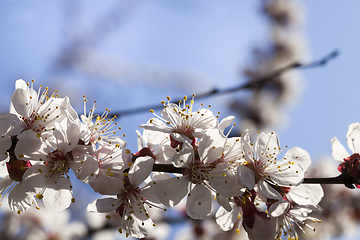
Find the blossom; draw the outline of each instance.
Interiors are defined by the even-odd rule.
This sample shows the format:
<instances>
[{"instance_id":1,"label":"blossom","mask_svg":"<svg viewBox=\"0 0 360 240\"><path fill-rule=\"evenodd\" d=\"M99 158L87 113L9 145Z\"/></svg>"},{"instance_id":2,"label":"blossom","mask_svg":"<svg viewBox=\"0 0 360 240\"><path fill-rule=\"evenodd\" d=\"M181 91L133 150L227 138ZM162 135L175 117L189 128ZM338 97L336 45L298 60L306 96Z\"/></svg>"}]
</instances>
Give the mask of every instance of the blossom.
<instances>
[{"instance_id":1,"label":"blossom","mask_svg":"<svg viewBox=\"0 0 360 240\"><path fill-rule=\"evenodd\" d=\"M173 207L179 203L181 199L187 195L186 212L191 218L198 219L204 219L210 212L211 208L212 192L220 199L231 197L240 193L240 187L236 177L231 170L229 163L224 158L224 152L227 139L219 129L209 129L204 132L203 138L200 139L195 151L190 148L183 148L178 154L173 157L174 165L182 167L183 175L178 177L165 179L156 181L155 190L156 195L165 206ZM220 204L229 204L225 201L219 201Z\"/></svg>"},{"instance_id":2,"label":"blossom","mask_svg":"<svg viewBox=\"0 0 360 240\"><path fill-rule=\"evenodd\" d=\"M84 94L84 114L80 115L81 122L77 116L70 119L73 122L77 124L80 130L80 138L82 142L86 145L91 144L96 145L97 143L102 144L109 144L113 143L123 145L125 144L125 141L121 139L116 136L116 132L122 128L117 126L117 122L115 122L116 114L113 118L108 118L108 114L110 113L110 109L106 109L102 115L95 114L96 107L96 101L94 101L93 107L90 109L88 115L86 112L86 106L87 100Z\"/></svg>"},{"instance_id":3,"label":"blossom","mask_svg":"<svg viewBox=\"0 0 360 240\"><path fill-rule=\"evenodd\" d=\"M154 160L148 156L146 157L141 157L137 158L134 164L130 168L128 173L124 173L122 184L119 182L117 193L111 194L116 196L116 198L112 197L100 199L96 200L87 207L89 212L108 213L107 218L117 218L120 226L119 231L122 234L125 230L126 236L130 235L137 238L142 238L149 234L149 233L155 226L148 213L146 205L153 202L157 203L158 201L153 193L153 187L151 183L142 188L138 187L150 174Z\"/></svg>"},{"instance_id":4,"label":"blossom","mask_svg":"<svg viewBox=\"0 0 360 240\"><path fill-rule=\"evenodd\" d=\"M279 140L275 133L272 132L267 134L263 133L259 134L255 146L250 142L248 132L246 132L243 138L243 145L245 162L237 168L238 179L249 189L253 189L257 185L259 191L268 198L281 200L282 196L271 186L298 186L302 181L306 170L309 166L311 162L309 154L303 149L296 147L289 149L283 159L278 159L277 155L280 153Z\"/></svg>"},{"instance_id":5,"label":"blossom","mask_svg":"<svg viewBox=\"0 0 360 240\"><path fill-rule=\"evenodd\" d=\"M106 144L100 145L95 154L98 162L99 171L94 180L90 184L94 191L104 195L113 195L119 192L119 184L121 187L122 183L124 174L123 175L124 170L128 169L132 164L130 151L126 149L126 143L123 145L118 144L111 143L113 144Z\"/></svg>"},{"instance_id":6,"label":"blossom","mask_svg":"<svg viewBox=\"0 0 360 240\"><path fill-rule=\"evenodd\" d=\"M347 143L349 148L354 154L350 155L345 148L339 141L335 136L331 141L332 145L332 154L334 159L341 162L338 168L339 171L343 173L346 179L345 186L352 188L354 183L357 188L360 188L360 167L359 163L360 159L360 123L354 123L349 125L348 131L346 136L347 138Z\"/></svg>"},{"instance_id":7,"label":"blossom","mask_svg":"<svg viewBox=\"0 0 360 240\"><path fill-rule=\"evenodd\" d=\"M167 164L171 164L171 158L175 155L176 151L171 145L169 134L157 131L147 130L149 129L144 129L143 134L136 130L138 138L138 152L133 155L138 156L143 156L147 155L153 157L157 163ZM158 119L152 119L152 122L158 125L166 125ZM151 123L149 120L147 124Z\"/></svg>"},{"instance_id":8,"label":"blossom","mask_svg":"<svg viewBox=\"0 0 360 240\"><path fill-rule=\"evenodd\" d=\"M95 158L92 146L77 145L80 134L78 126L66 119L64 121L55 124L52 137L47 139L39 138L35 132L29 131L23 134L19 141L25 142L29 142L29 147L21 149L24 151L15 150L15 155L20 159L38 161L24 173L24 179L27 191L36 193L39 200L43 198L44 204L49 210L59 211L65 209L75 200L72 195L72 187L68 173L71 168L77 177L84 182L90 182L95 178L98 171L98 164ZM32 144L40 146L39 150L33 151Z\"/></svg>"},{"instance_id":9,"label":"blossom","mask_svg":"<svg viewBox=\"0 0 360 240\"><path fill-rule=\"evenodd\" d=\"M153 110L149 111L153 113L163 122L167 125L161 124L157 121L150 120L147 124L140 125L140 127L150 130L158 131L171 134L171 145L174 149L181 143L186 141L194 145L195 137L201 137L199 132L211 128L215 128L218 124L217 117L208 109L201 108L196 111L193 110L194 99L190 100L190 105L186 105L187 97L185 96L181 107L181 100L178 105L173 103L168 102L166 105L163 100L164 107L161 111L161 117L155 114ZM170 101L172 99L169 97L166 98Z\"/></svg>"}]
</instances>

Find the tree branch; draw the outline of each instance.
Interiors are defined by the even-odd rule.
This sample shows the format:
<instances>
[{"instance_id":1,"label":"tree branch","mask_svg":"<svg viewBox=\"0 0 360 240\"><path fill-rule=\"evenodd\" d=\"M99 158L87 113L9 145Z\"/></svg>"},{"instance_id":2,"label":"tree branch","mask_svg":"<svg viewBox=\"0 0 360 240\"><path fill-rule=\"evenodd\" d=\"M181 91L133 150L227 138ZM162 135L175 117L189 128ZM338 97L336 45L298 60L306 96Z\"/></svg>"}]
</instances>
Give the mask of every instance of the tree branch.
<instances>
[{"instance_id":1,"label":"tree branch","mask_svg":"<svg viewBox=\"0 0 360 240\"><path fill-rule=\"evenodd\" d=\"M285 72L292 69L306 69L318 67L326 65L330 61L339 55L339 51L335 50L317 61L312 62L307 64L304 64L297 62L292 63L278 70L267 76L257 79L248 81L247 83L232 87L224 89L219 89L215 88L208 92L202 94L196 95L196 99L201 99L212 96L230 93L242 90L249 90L258 88ZM155 110L164 108L160 103L155 105L151 105L144 107L142 107L114 112L112 112L112 116L116 115L116 116L120 117L122 116L135 114L153 109ZM173 103L177 103L180 101L173 101Z\"/></svg>"}]
</instances>

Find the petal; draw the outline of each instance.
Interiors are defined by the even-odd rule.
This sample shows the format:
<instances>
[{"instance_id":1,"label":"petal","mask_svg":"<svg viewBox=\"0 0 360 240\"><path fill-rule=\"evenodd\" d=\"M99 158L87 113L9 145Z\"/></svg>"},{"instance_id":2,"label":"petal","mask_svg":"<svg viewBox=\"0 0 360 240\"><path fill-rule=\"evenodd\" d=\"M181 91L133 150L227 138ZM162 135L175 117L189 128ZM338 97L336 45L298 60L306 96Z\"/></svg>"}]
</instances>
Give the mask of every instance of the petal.
<instances>
[{"instance_id":1,"label":"petal","mask_svg":"<svg viewBox=\"0 0 360 240\"><path fill-rule=\"evenodd\" d=\"M353 152L354 153L360 153L360 124L358 123L354 123L349 126L349 127L347 135L347 142L348 146Z\"/></svg>"},{"instance_id":2,"label":"petal","mask_svg":"<svg viewBox=\"0 0 360 240\"><path fill-rule=\"evenodd\" d=\"M95 156L89 154L85 154L81 156L75 156L73 161L69 162L69 167L73 170L75 174L78 179L85 183L88 183L94 180L99 172L99 164ZM84 147L82 146L79 146L76 148L80 147Z\"/></svg>"},{"instance_id":3,"label":"petal","mask_svg":"<svg viewBox=\"0 0 360 240\"><path fill-rule=\"evenodd\" d=\"M233 175L232 171L227 169L222 166L218 166L220 165L219 163L215 169L209 173L210 178L208 180L212 188L213 188L217 191L216 192L227 198L229 198L239 193L239 188L237 184L238 183L238 179L237 177Z\"/></svg>"},{"instance_id":4,"label":"petal","mask_svg":"<svg viewBox=\"0 0 360 240\"><path fill-rule=\"evenodd\" d=\"M17 183L14 188L13 187L10 193L9 192L8 200L9 206L13 211L17 211L19 210L22 212L26 211L32 204L34 198L32 195L25 192L21 183Z\"/></svg>"},{"instance_id":5,"label":"petal","mask_svg":"<svg viewBox=\"0 0 360 240\"><path fill-rule=\"evenodd\" d=\"M22 122L19 119L17 115L9 113L2 113L4 114L0 114L0 135L16 135L20 133L24 128L24 126Z\"/></svg>"},{"instance_id":6,"label":"petal","mask_svg":"<svg viewBox=\"0 0 360 240\"><path fill-rule=\"evenodd\" d=\"M270 207L268 212L268 216L275 218L285 214L290 208L290 203L287 201L280 201L273 203Z\"/></svg>"},{"instance_id":7,"label":"petal","mask_svg":"<svg viewBox=\"0 0 360 240\"><path fill-rule=\"evenodd\" d=\"M193 218L194 219L204 219L210 214L211 210L211 205L212 199L210 191L204 185L200 184L196 184L196 185L190 192L187 199L186 206L186 211L189 217Z\"/></svg>"},{"instance_id":8,"label":"petal","mask_svg":"<svg viewBox=\"0 0 360 240\"><path fill-rule=\"evenodd\" d=\"M136 159L136 160L131 167L128 173L129 180L133 187L140 185L150 174L152 172L152 168L154 163L154 159L153 158L149 156L144 156L146 157L140 157Z\"/></svg>"},{"instance_id":9,"label":"petal","mask_svg":"<svg viewBox=\"0 0 360 240\"><path fill-rule=\"evenodd\" d=\"M17 137L19 141L17 143L14 150L15 154L18 159L22 159L22 156L28 158L32 156L38 152L38 150L45 146L42 146L42 140L40 139L40 135L36 135L38 134L32 130L27 130L18 135ZM33 160L39 160L37 159L30 159Z\"/></svg>"},{"instance_id":10,"label":"petal","mask_svg":"<svg viewBox=\"0 0 360 240\"><path fill-rule=\"evenodd\" d=\"M257 156L267 155L271 153L271 154L276 155L278 154L280 143L279 145L279 140L276 134L277 133L270 132L272 133L264 134L266 133L261 133L258 137L255 150L257 154Z\"/></svg>"},{"instance_id":11,"label":"petal","mask_svg":"<svg viewBox=\"0 0 360 240\"><path fill-rule=\"evenodd\" d=\"M300 205L316 205L320 202L324 195L324 192L320 184L303 184L296 187L292 187L289 193L288 194L294 202Z\"/></svg>"},{"instance_id":12,"label":"petal","mask_svg":"<svg viewBox=\"0 0 360 240\"><path fill-rule=\"evenodd\" d=\"M94 191L103 195L115 195L119 194L124 187L123 181L122 179L108 176L105 174L99 174L96 179L91 182L90 181L90 185L94 190Z\"/></svg>"},{"instance_id":13,"label":"petal","mask_svg":"<svg viewBox=\"0 0 360 240\"><path fill-rule=\"evenodd\" d=\"M177 177L169 179L153 182L156 184L155 188L155 192L156 198L157 196L161 203L168 207L172 207L176 205L185 197L188 192L189 178L188 176L184 176L177 178Z\"/></svg>"},{"instance_id":14,"label":"petal","mask_svg":"<svg viewBox=\"0 0 360 240\"><path fill-rule=\"evenodd\" d=\"M221 195L217 195L219 196L216 196L216 199L218 203L219 203L221 207L227 210L228 212L232 211L232 208L229 202L229 200Z\"/></svg>"},{"instance_id":15,"label":"petal","mask_svg":"<svg viewBox=\"0 0 360 240\"><path fill-rule=\"evenodd\" d=\"M224 151L224 147L226 143L227 139L227 138L220 130L216 129L210 129L206 131L203 137L200 141L198 148L198 152L201 160L205 163L211 163L219 159L222 153L223 155Z\"/></svg>"},{"instance_id":16,"label":"petal","mask_svg":"<svg viewBox=\"0 0 360 240\"><path fill-rule=\"evenodd\" d=\"M4 191L14 183L15 182L11 179L9 178L11 177L7 176L1 179L0 180L0 194L3 194Z\"/></svg>"},{"instance_id":17,"label":"petal","mask_svg":"<svg viewBox=\"0 0 360 240\"><path fill-rule=\"evenodd\" d=\"M255 175L254 171L247 167L243 165L241 165L237 168L237 172L238 178L241 182L244 185L251 190L252 189L255 187Z\"/></svg>"},{"instance_id":18,"label":"petal","mask_svg":"<svg viewBox=\"0 0 360 240\"><path fill-rule=\"evenodd\" d=\"M281 171L277 170L279 169L274 168L269 174L272 180L280 185L287 186L294 186L298 185L302 182L305 173L311 163L310 155L306 151L302 149L297 147L293 147L286 153L283 161L278 161L278 165L282 165L283 162L291 162L294 164L289 164Z\"/></svg>"},{"instance_id":19,"label":"petal","mask_svg":"<svg viewBox=\"0 0 360 240\"><path fill-rule=\"evenodd\" d=\"M221 121L218 127L217 128L222 132L232 123L235 118L234 116L229 116L225 118L221 120Z\"/></svg>"},{"instance_id":20,"label":"petal","mask_svg":"<svg viewBox=\"0 0 360 240\"><path fill-rule=\"evenodd\" d=\"M344 158L346 158L350 156L350 155L345 148L339 141L339 140L335 137L331 139L332 147L332 155L335 160L340 161L342 162Z\"/></svg>"},{"instance_id":21,"label":"petal","mask_svg":"<svg viewBox=\"0 0 360 240\"><path fill-rule=\"evenodd\" d=\"M232 229L233 228L236 221L240 221L242 212L241 207L237 207L236 204L230 212L225 209L222 207L219 208L215 215L216 221L220 228L224 231L228 231Z\"/></svg>"},{"instance_id":22,"label":"petal","mask_svg":"<svg viewBox=\"0 0 360 240\"><path fill-rule=\"evenodd\" d=\"M30 99L27 91L23 89L19 88L17 90L16 88L11 97L11 101L12 105L18 114L26 118L29 118L30 116L28 108Z\"/></svg>"},{"instance_id":23,"label":"petal","mask_svg":"<svg viewBox=\"0 0 360 240\"><path fill-rule=\"evenodd\" d=\"M109 213L113 211L118 208L121 204L122 202L115 198L105 198L101 199L98 199L88 205L87 209L89 212L102 213Z\"/></svg>"},{"instance_id":24,"label":"petal","mask_svg":"<svg viewBox=\"0 0 360 240\"><path fill-rule=\"evenodd\" d=\"M272 199L276 199L281 200L283 199L279 192L278 192L267 183L263 180L260 180L257 184L258 187L260 192L266 197Z\"/></svg>"}]
</instances>

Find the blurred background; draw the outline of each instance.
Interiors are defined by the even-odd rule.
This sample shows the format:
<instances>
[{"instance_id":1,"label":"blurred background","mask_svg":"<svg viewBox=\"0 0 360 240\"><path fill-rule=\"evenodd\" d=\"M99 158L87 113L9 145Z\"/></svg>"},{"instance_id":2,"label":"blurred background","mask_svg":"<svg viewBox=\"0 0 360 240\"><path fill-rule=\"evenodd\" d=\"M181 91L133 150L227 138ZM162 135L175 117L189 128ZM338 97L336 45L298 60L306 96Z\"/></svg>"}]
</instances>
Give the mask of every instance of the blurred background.
<instances>
[{"instance_id":1,"label":"blurred background","mask_svg":"<svg viewBox=\"0 0 360 240\"><path fill-rule=\"evenodd\" d=\"M336 50L341 54L325 66L287 71L261 86L250 90L243 90L194 100L198 104L210 105L213 112L221 112L220 119L229 115L236 115L236 126L230 135L239 135L246 129L277 132L282 146L298 146L308 151L314 163L309 175L317 177L329 177L338 175L336 163L331 157L331 138L335 136L345 145L348 125L359 120L360 58L359 1L351 0L343 2L324 0L264 0L242 1L186 0L178 1L156 0L121 0L87 1L55 0L51 1L31 0L0 0L0 112L8 112L15 81L21 78L28 82L35 80L35 90L41 85L50 87L50 92L57 89L61 96L69 96L72 105L78 113L83 113L83 94L88 100L88 109L97 101L97 112L101 113L107 108L119 116L117 120L126 135L127 147L133 152L137 151L135 130L153 116L147 110L158 104L168 96L177 99L194 94L200 95L216 89L220 90L235 87L269 75L295 62L308 63L316 61ZM86 205L98 197L84 184L78 182L74 190L77 201L65 213L48 213L40 211L13 215L2 203L1 239L121 239L125 237L112 230L112 224L86 213ZM325 211L319 217L324 223L317 224L315 233L309 230L301 239L358 239L360 214L359 194L357 190L350 191L341 186L326 186L325 198L321 204ZM155 213L156 231L146 239L245 239L247 234L222 233L211 219L201 222L188 220L181 205L169 214Z\"/></svg>"}]
</instances>

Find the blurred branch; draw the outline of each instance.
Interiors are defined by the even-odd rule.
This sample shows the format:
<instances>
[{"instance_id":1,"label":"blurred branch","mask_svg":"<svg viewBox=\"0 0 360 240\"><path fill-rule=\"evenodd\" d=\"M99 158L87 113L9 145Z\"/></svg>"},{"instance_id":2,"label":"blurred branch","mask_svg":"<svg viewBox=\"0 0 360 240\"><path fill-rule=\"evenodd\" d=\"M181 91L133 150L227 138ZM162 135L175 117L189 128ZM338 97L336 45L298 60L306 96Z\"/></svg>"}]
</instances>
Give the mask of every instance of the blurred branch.
<instances>
[{"instance_id":1,"label":"blurred branch","mask_svg":"<svg viewBox=\"0 0 360 240\"><path fill-rule=\"evenodd\" d=\"M220 89L216 88L208 92L202 94L196 95L196 99L201 99L213 96L230 93L242 90L252 90L261 88L265 84L285 72L292 69L306 69L319 67L324 66L330 61L339 55L339 51L335 50L319 60L306 64L301 63L297 62L292 63L272 73L267 76L259 78L260 79L251 80L244 84L237 86L224 89ZM143 107L135 108L121 111L113 112L112 116L116 115L118 117L129 115L136 114L147 111L150 109L162 109L164 105L158 104L154 105ZM173 101L173 103L177 103L180 101Z\"/></svg>"}]
</instances>

